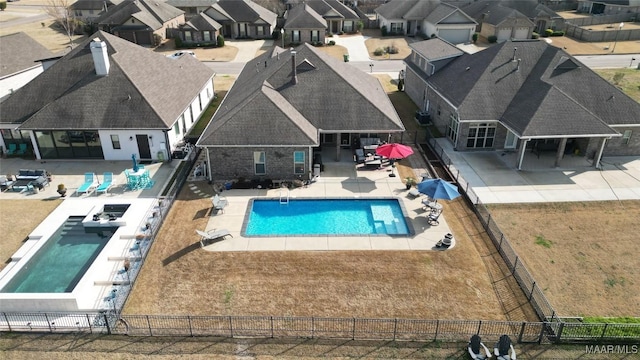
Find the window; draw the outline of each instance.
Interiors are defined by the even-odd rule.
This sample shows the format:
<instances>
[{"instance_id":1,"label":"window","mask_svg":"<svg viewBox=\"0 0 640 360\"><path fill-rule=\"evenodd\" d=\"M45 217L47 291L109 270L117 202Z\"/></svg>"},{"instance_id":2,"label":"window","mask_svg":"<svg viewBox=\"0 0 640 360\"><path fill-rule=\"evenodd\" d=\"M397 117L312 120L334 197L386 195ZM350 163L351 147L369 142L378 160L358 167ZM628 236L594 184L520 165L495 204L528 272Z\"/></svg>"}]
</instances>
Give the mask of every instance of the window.
<instances>
[{"instance_id":1,"label":"window","mask_svg":"<svg viewBox=\"0 0 640 360\"><path fill-rule=\"evenodd\" d=\"M201 93L198 94L199 108L201 112L203 108L201 96Z\"/></svg>"},{"instance_id":2,"label":"window","mask_svg":"<svg viewBox=\"0 0 640 360\"><path fill-rule=\"evenodd\" d=\"M632 134L632 130L625 130L623 134L622 140L623 144L629 144Z\"/></svg>"},{"instance_id":3,"label":"window","mask_svg":"<svg viewBox=\"0 0 640 360\"><path fill-rule=\"evenodd\" d=\"M263 36L264 34L264 27L262 26L257 26L256 29L256 34L259 36Z\"/></svg>"},{"instance_id":4,"label":"window","mask_svg":"<svg viewBox=\"0 0 640 360\"><path fill-rule=\"evenodd\" d=\"M343 31L347 32L351 32L354 31L354 22L352 21L344 21L343 26Z\"/></svg>"},{"instance_id":5,"label":"window","mask_svg":"<svg viewBox=\"0 0 640 360\"><path fill-rule=\"evenodd\" d=\"M305 152L303 151L295 151L294 154L294 173L297 175L301 175L305 173Z\"/></svg>"},{"instance_id":6,"label":"window","mask_svg":"<svg viewBox=\"0 0 640 360\"><path fill-rule=\"evenodd\" d=\"M459 123L458 119L453 114L450 116L450 120L447 129L447 137L452 140L454 144L457 142Z\"/></svg>"},{"instance_id":7,"label":"window","mask_svg":"<svg viewBox=\"0 0 640 360\"><path fill-rule=\"evenodd\" d=\"M110 135L113 149L121 149L121 145L119 139L119 135Z\"/></svg>"},{"instance_id":8,"label":"window","mask_svg":"<svg viewBox=\"0 0 640 360\"><path fill-rule=\"evenodd\" d=\"M82 11L80 10L75 10L74 13L75 16L78 17L82 17Z\"/></svg>"},{"instance_id":9,"label":"window","mask_svg":"<svg viewBox=\"0 0 640 360\"><path fill-rule=\"evenodd\" d=\"M211 35L210 31L203 31L203 40L209 42L207 41L211 41Z\"/></svg>"},{"instance_id":10,"label":"window","mask_svg":"<svg viewBox=\"0 0 640 360\"><path fill-rule=\"evenodd\" d=\"M187 42L192 42L192 35L190 31L185 31L184 34L184 41Z\"/></svg>"},{"instance_id":11,"label":"window","mask_svg":"<svg viewBox=\"0 0 640 360\"><path fill-rule=\"evenodd\" d=\"M311 41L314 42L318 42L319 40L319 31L317 30L311 30Z\"/></svg>"},{"instance_id":12,"label":"window","mask_svg":"<svg viewBox=\"0 0 640 360\"><path fill-rule=\"evenodd\" d=\"M89 15L90 13L91 15L94 14L94 10L92 9L90 9L89 11Z\"/></svg>"},{"instance_id":13,"label":"window","mask_svg":"<svg viewBox=\"0 0 640 360\"><path fill-rule=\"evenodd\" d=\"M493 147L493 143L495 135L496 125L487 123L479 123L475 124L471 124L469 128L468 136L467 141L467 148L489 148Z\"/></svg>"},{"instance_id":14,"label":"window","mask_svg":"<svg viewBox=\"0 0 640 360\"><path fill-rule=\"evenodd\" d=\"M207 93L207 98L210 99L211 97L211 89L209 88L206 89Z\"/></svg>"},{"instance_id":15,"label":"window","mask_svg":"<svg viewBox=\"0 0 640 360\"><path fill-rule=\"evenodd\" d=\"M391 33L403 33L403 23L391 23L391 30L390 28Z\"/></svg>"},{"instance_id":16,"label":"window","mask_svg":"<svg viewBox=\"0 0 640 360\"><path fill-rule=\"evenodd\" d=\"M292 42L300 42L300 31L298 30L293 30L292 33Z\"/></svg>"},{"instance_id":17,"label":"window","mask_svg":"<svg viewBox=\"0 0 640 360\"><path fill-rule=\"evenodd\" d=\"M184 113L181 117L181 121L182 127L183 128L185 133L186 133L187 129L185 120Z\"/></svg>"},{"instance_id":18,"label":"window","mask_svg":"<svg viewBox=\"0 0 640 360\"><path fill-rule=\"evenodd\" d=\"M266 169L265 152L261 151L263 152L254 152L254 164L255 174L258 175L262 175L266 174Z\"/></svg>"},{"instance_id":19,"label":"window","mask_svg":"<svg viewBox=\"0 0 640 360\"><path fill-rule=\"evenodd\" d=\"M176 135L180 135L180 131L179 124L177 121L174 126L174 132Z\"/></svg>"}]
</instances>

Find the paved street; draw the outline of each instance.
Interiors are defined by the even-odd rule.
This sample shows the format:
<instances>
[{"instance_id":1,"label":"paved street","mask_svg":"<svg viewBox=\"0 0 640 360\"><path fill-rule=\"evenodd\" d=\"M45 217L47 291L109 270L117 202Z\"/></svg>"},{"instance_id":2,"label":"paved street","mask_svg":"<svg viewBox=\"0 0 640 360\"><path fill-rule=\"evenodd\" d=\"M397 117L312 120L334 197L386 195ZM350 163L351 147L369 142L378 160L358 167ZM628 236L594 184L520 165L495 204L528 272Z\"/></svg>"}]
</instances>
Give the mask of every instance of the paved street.
<instances>
[{"instance_id":1,"label":"paved street","mask_svg":"<svg viewBox=\"0 0 640 360\"><path fill-rule=\"evenodd\" d=\"M590 68L594 69L605 68L623 68L630 67L637 68L640 62L640 53L634 53L636 54L612 55L584 55L576 56L574 57Z\"/></svg>"}]
</instances>

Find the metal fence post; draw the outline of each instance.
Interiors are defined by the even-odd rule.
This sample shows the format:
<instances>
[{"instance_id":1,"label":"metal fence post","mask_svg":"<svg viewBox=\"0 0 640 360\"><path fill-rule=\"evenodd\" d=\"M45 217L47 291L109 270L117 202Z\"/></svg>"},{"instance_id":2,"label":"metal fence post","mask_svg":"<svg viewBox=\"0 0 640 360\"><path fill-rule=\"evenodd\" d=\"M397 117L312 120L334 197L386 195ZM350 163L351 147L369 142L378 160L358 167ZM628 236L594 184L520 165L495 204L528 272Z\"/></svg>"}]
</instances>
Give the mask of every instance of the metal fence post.
<instances>
[{"instance_id":1,"label":"metal fence post","mask_svg":"<svg viewBox=\"0 0 640 360\"><path fill-rule=\"evenodd\" d=\"M93 333L93 328L92 330L91 322L89 316L89 314L85 314L86 318L87 318L87 322L90 330L90 333Z\"/></svg>"},{"instance_id":2,"label":"metal fence post","mask_svg":"<svg viewBox=\"0 0 640 360\"><path fill-rule=\"evenodd\" d=\"M44 313L45 318L50 332L53 332L51 325L48 318L47 313Z\"/></svg>"},{"instance_id":3,"label":"metal fence post","mask_svg":"<svg viewBox=\"0 0 640 360\"><path fill-rule=\"evenodd\" d=\"M107 334L111 335L111 329L110 327L108 318L106 313L103 313L104 322L105 322L107 329Z\"/></svg>"},{"instance_id":4,"label":"metal fence post","mask_svg":"<svg viewBox=\"0 0 640 360\"><path fill-rule=\"evenodd\" d=\"M605 325L602 332L601 337L601 339L604 338L606 332L607 326L608 328L608 323L605 323Z\"/></svg>"},{"instance_id":5,"label":"metal fence post","mask_svg":"<svg viewBox=\"0 0 640 360\"><path fill-rule=\"evenodd\" d=\"M314 319L316 318L312 317L311 318L311 338L314 339L315 323Z\"/></svg>"},{"instance_id":6,"label":"metal fence post","mask_svg":"<svg viewBox=\"0 0 640 360\"><path fill-rule=\"evenodd\" d=\"M394 319L394 324L393 339L395 342L396 338L397 326L398 320L397 318Z\"/></svg>"},{"instance_id":7,"label":"metal fence post","mask_svg":"<svg viewBox=\"0 0 640 360\"><path fill-rule=\"evenodd\" d=\"M559 342L561 341L562 334L565 322L560 322L559 325L558 330L556 336L556 341Z\"/></svg>"},{"instance_id":8,"label":"metal fence post","mask_svg":"<svg viewBox=\"0 0 640 360\"><path fill-rule=\"evenodd\" d=\"M512 271L512 276L516 271L516 270L518 262L519 257L517 256L516 255L516 259L515 259Z\"/></svg>"},{"instance_id":9,"label":"metal fence post","mask_svg":"<svg viewBox=\"0 0 640 360\"><path fill-rule=\"evenodd\" d=\"M436 320L436 329L434 339L435 342L437 339L439 328L439 320Z\"/></svg>"},{"instance_id":10,"label":"metal fence post","mask_svg":"<svg viewBox=\"0 0 640 360\"><path fill-rule=\"evenodd\" d=\"M230 316L227 318L229 319L229 323L230 337L233 338L233 332L232 317Z\"/></svg>"},{"instance_id":11,"label":"metal fence post","mask_svg":"<svg viewBox=\"0 0 640 360\"><path fill-rule=\"evenodd\" d=\"M482 320L480 320L478 324L477 334L480 334L482 322Z\"/></svg>"},{"instance_id":12,"label":"metal fence post","mask_svg":"<svg viewBox=\"0 0 640 360\"><path fill-rule=\"evenodd\" d=\"M504 234L502 233L501 233L501 237L499 243L498 250L500 251L502 248L502 243L504 238Z\"/></svg>"},{"instance_id":13,"label":"metal fence post","mask_svg":"<svg viewBox=\"0 0 640 360\"><path fill-rule=\"evenodd\" d=\"M549 323L545 322L541 324L541 328L539 334L538 340L537 343L540 344L542 343L542 339L544 338L546 327L547 329L548 324Z\"/></svg>"},{"instance_id":14,"label":"metal fence post","mask_svg":"<svg viewBox=\"0 0 640 360\"><path fill-rule=\"evenodd\" d=\"M271 338L274 338L274 331L273 320L273 316L270 316L270 320L271 334Z\"/></svg>"},{"instance_id":15,"label":"metal fence post","mask_svg":"<svg viewBox=\"0 0 640 360\"><path fill-rule=\"evenodd\" d=\"M149 332L150 336L153 336L152 330L150 322L149 315L146 315L146 318L148 325Z\"/></svg>"},{"instance_id":16,"label":"metal fence post","mask_svg":"<svg viewBox=\"0 0 640 360\"><path fill-rule=\"evenodd\" d=\"M526 324L526 323L527 322L523 321L521 326L520 335L519 333L518 343L521 343L522 341L523 336Z\"/></svg>"},{"instance_id":17,"label":"metal fence post","mask_svg":"<svg viewBox=\"0 0 640 360\"><path fill-rule=\"evenodd\" d=\"M187 315L187 317L189 325L190 336L193 337L193 332L192 327L191 316L189 315Z\"/></svg>"},{"instance_id":18,"label":"metal fence post","mask_svg":"<svg viewBox=\"0 0 640 360\"><path fill-rule=\"evenodd\" d=\"M355 340L355 330L356 322L356 318L353 318L352 323L352 340Z\"/></svg>"},{"instance_id":19,"label":"metal fence post","mask_svg":"<svg viewBox=\"0 0 640 360\"><path fill-rule=\"evenodd\" d=\"M531 301L533 294L536 284L536 283L534 280L533 282L530 294L529 295L529 301Z\"/></svg>"},{"instance_id":20,"label":"metal fence post","mask_svg":"<svg viewBox=\"0 0 640 360\"><path fill-rule=\"evenodd\" d=\"M12 331L10 323L7 316L5 312L3 312L3 315L4 317L10 332Z\"/></svg>"}]
</instances>

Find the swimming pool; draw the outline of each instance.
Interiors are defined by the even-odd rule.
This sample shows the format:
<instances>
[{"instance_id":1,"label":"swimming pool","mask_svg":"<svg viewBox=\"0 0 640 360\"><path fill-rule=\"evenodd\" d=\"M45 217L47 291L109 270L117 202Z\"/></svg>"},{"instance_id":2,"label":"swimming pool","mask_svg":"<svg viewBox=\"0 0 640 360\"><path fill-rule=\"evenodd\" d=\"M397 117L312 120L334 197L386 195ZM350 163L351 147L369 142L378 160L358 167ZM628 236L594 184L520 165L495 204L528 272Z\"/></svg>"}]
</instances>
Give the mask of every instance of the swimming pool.
<instances>
[{"instance_id":1,"label":"swimming pool","mask_svg":"<svg viewBox=\"0 0 640 360\"><path fill-rule=\"evenodd\" d=\"M291 199L285 204L281 203L279 199L253 199L250 203L247 218L243 227L243 236L290 236L294 235L317 236L335 235L344 236L382 235L406 235L411 233L407 224L402 208L398 199Z\"/></svg>"},{"instance_id":2,"label":"swimming pool","mask_svg":"<svg viewBox=\"0 0 640 360\"><path fill-rule=\"evenodd\" d=\"M85 228L82 223L84 216L72 216L67 219L46 243L16 274L2 289L2 293L68 293L72 291L118 227Z\"/></svg>"}]
</instances>

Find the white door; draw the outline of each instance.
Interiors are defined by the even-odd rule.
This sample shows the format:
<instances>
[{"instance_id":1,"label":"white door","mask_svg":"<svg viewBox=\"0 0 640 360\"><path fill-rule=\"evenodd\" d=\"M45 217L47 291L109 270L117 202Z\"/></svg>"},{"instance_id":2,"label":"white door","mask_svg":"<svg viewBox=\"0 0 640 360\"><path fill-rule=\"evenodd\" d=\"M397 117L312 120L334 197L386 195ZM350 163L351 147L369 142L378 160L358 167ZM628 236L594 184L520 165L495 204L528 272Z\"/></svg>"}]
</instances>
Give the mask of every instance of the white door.
<instances>
[{"instance_id":1,"label":"white door","mask_svg":"<svg viewBox=\"0 0 640 360\"><path fill-rule=\"evenodd\" d=\"M529 31L530 30L526 27L517 27L516 29L515 27L515 32L514 39L520 39L518 40L528 39Z\"/></svg>"},{"instance_id":2,"label":"white door","mask_svg":"<svg viewBox=\"0 0 640 360\"><path fill-rule=\"evenodd\" d=\"M518 138L517 137L514 133L509 130L507 130L507 134L506 136L504 148L507 149L515 149L516 147Z\"/></svg>"},{"instance_id":3,"label":"white door","mask_svg":"<svg viewBox=\"0 0 640 360\"><path fill-rule=\"evenodd\" d=\"M498 30L497 37L497 41L500 42L509 40L511 38L511 34L512 28L501 28Z\"/></svg>"},{"instance_id":4,"label":"white door","mask_svg":"<svg viewBox=\"0 0 640 360\"><path fill-rule=\"evenodd\" d=\"M469 43L471 34L468 29L440 29L437 36L453 44Z\"/></svg>"}]
</instances>

